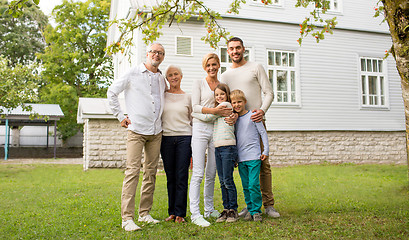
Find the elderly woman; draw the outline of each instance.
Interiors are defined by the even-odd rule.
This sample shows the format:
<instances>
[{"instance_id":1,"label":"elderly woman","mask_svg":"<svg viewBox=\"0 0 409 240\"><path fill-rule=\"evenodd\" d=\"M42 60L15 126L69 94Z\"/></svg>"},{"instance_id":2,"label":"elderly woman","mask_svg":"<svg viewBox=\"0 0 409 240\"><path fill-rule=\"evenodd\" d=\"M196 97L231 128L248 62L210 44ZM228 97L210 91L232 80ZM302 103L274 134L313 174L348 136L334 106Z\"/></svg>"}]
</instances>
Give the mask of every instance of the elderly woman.
<instances>
[{"instance_id":1,"label":"elderly woman","mask_svg":"<svg viewBox=\"0 0 409 240\"><path fill-rule=\"evenodd\" d=\"M163 128L163 134L161 146L161 153L167 178L168 202L168 211L169 217L165 221L185 222L187 203L188 179L191 154L191 140L192 136L191 119L191 114L192 110L191 103L191 95L184 92L180 87L183 74L180 67L171 64L165 71L166 78L169 84L169 88L165 93L165 102L162 116Z\"/></svg>"},{"instance_id":2,"label":"elderly woman","mask_svg":"<svg viewBox=\"0 0 409 240\"><path fill-rule=\"evenodd\" d=\"M192 222L198 226L205 227L211 225L204 217L219 217L219 212L214 209L214 204L213 200L216 171L215 152L215 148L213 142L213 122L205 122L195 118L193 119L192 140L192 148L193 170L190 185L189 193L191 217ZM220 65L219 57L215 53L210 53L204 56L202 63L203 69L208 73L206 77L194 81L192 91L192 101L193 111L199 113L205 113L215 114L223 116L228 116L232 113L232 109L227 107L215 108L214 89L220 83L217 76ZM200 185L205 174L204 193L204 216L201 215L199 206L200 200ZM207 151L207 162L206 159L206 149Z\"/></svg>"}]
</instances>

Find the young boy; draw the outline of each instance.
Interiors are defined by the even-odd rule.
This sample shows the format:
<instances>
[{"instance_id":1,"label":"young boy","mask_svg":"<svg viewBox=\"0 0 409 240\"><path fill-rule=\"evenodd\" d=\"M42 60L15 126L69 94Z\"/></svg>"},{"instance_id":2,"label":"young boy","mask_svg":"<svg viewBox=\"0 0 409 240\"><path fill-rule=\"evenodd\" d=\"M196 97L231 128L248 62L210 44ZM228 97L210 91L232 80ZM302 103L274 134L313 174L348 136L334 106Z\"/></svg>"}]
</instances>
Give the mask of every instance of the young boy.
<instances>
[{"instance_id":1,"label":"young boy","mask_svg":"<svg viewBox=\"0 0 409 240\"><path fill-rule=\"evenodd\" d=\"M243 190L248 211L248 212L244 219L247 220L262 221L261 211L262 201L262 197L260 189L260 180L259 180L261 161L268 161L269 151L268 136L265 128L262 122L255 123L251 119L251 112L245 109L245 106L247 101L244 93L240 90L235 90L230 93L231 101L234 111L238 113L239 117L236 123L236 143L238 151L238 164L239 172L242 182ZM260 151L260 135L262 140L264 148L263 154Z\"/></svg>"}]
</instances>

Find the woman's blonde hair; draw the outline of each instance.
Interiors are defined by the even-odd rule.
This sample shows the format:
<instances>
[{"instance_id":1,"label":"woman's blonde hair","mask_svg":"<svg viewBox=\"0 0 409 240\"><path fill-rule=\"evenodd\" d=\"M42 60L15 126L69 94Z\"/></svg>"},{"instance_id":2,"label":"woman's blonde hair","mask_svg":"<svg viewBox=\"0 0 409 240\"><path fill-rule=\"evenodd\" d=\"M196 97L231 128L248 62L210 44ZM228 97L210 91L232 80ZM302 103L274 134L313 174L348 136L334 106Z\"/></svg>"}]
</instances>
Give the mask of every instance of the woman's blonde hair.
<instances>
[{"instance_id":1,"label":"woman's blonde hair","mask_svg":"<svg viewBox=\"0 0 409 240\"><path fill-rule=\"evenodd\" d=\"M217 54L213 53L209 53L207 54L203 57L202 64L203 69L205 69L206 66L209 60L213 58L218 62L218 63L220 67L220 60Z\"/></svg>"}]
</instances>

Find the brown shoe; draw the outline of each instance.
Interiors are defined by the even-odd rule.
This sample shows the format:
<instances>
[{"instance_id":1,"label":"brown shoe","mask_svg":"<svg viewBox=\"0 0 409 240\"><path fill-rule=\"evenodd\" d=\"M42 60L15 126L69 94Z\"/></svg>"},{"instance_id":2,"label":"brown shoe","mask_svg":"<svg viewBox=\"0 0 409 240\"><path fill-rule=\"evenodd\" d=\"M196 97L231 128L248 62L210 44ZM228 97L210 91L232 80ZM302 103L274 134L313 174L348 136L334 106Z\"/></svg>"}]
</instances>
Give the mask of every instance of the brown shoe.
<instances>
[{"instance_id":1,"label":"brown shoe","mask_svg":"<svg viewBox=\"0 0 409 240\"><path fill-rule=\"evenodd\" d=\"M176 216L175 222L178 223L184 223L185 221L186 220L182 217L178 216Z\"/></svg>"},{"instance_id":2,"label":"brown shoe","mask_svg":"<svg viewBox=\"0 0 409 240\"><path fill-rule=\"evenodd\" d=\"M166 222L170 221L174 221L175 219L175 215L171 215L165 219Z\"/></svg>"}]
</instances>

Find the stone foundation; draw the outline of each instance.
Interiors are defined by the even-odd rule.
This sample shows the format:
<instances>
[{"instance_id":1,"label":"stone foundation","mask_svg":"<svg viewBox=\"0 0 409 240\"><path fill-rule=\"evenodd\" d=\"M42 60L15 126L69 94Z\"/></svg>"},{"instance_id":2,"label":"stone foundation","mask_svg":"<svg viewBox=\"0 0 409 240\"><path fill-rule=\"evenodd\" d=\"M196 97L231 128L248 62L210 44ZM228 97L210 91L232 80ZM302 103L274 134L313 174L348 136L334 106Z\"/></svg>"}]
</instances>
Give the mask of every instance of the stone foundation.
<instances>
[{"instance_id":1,"label":"stone foundation","mask_svg":"<svg viewBox=\"0 0 409 240\"><path fill-rule=\"evenodd\" d=\"M350 131L304 131L292 132L280 131L278 132L269 132L270 150L270 163L274 166L301 164L338 163L375 163L382 164L386 163L401 164L407 164L405 133L404 131L394 132L372 132ZM121 127L119 123L116 119L94 119L90 120L86 119L84 126L84 146L83 150L84 164L84 169L93 168L121 168L125 167L126 157L126 129Z\"/></svg>"},{"instance_id":2,"label":"stone foundation","mask_svg":"<svg viewBox=\"0 0 409 240\"><path fill-rule=\"evenodd\" d=\"M350 131L313 131L311 132L269 132L270 154L270 161L272 165L314 164L325 163L376 163L381 164L385 163L402 164L407 164L405 132L372 132Z\"/></svg>"}]
</instances>

